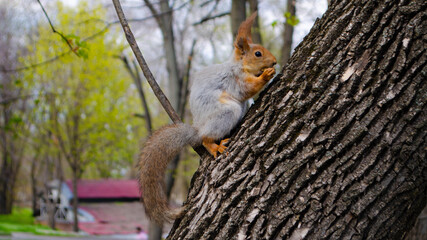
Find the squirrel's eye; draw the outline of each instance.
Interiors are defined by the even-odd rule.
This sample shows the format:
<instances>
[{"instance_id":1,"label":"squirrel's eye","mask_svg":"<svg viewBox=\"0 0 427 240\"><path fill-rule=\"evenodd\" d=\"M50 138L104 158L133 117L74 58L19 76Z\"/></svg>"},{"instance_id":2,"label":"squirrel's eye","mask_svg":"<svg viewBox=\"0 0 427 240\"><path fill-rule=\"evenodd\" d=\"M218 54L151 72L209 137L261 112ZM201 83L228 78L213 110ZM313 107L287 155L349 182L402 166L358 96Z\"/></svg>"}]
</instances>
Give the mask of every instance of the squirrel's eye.
<instances>
[{"instance_id":1,"label":"squirrel's eye","mask_svg":"<svg viewBox=\"0 0 427 240\"><path fill-rule=\"evenodd\" d=\"M262 55L263 54L259 51L256 51L255 54L256 57L261 57Z\"/></svg>"}]
</instances>

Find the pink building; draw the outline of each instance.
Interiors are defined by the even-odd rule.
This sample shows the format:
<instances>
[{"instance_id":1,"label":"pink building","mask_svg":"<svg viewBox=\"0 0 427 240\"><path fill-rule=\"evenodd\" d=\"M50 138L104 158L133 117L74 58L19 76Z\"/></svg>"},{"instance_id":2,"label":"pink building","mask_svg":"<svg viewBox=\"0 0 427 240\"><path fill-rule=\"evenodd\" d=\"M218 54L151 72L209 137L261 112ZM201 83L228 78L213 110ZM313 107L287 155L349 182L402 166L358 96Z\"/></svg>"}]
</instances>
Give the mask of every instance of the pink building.
<instances>
[{"instance_id":1,"label":"pink building","mask_svg":"<svg viewBox=\"0 0 427 240\"><path fill-rule=\"evenodd\" d=\"M144 212L143 207L140 201L140 195L137 180L122 180L104 179L102 180L80 180L77 184L77 196L79 204L78 214L80 230L88 233L97 235L116 234L135 234L138 226L145 232L148 228L148 222ZM52 182L49 193L49 201L52 203L56 202L56 211L55 216L58 226L64 226L71 225L73 219L72 202L74 198L72 191L72 182L69 180L58 185L59 181ZM42 198L41 205L41 220L46 219L46 200Z\"/></svg>"}]
</instances>

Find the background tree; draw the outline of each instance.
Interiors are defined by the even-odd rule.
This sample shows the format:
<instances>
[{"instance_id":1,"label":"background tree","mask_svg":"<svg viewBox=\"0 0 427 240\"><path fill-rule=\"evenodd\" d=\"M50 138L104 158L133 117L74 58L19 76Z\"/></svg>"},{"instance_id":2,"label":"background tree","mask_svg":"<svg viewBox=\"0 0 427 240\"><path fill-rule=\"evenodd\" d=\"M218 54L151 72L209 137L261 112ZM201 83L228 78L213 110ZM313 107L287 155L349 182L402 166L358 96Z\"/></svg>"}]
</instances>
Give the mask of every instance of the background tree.
<instances>
[{"instance_id":1,"label":"background tree","mask_svg":"<svg viewBox=\"0 0 427 240\"><path fill-rule=\"evenodd\" d=\"M288 62L291 56L293 37L294 26L298 23L298 19L296 16L296 0L287 0L287 6L285 14L286 20L284 23L283 38L283 43L281 52L280 65L283 66Z\"/></svg>"},{"instance_id":2,"label":"background tree","mask_svg":"<svg viewBox=\"0 0 427 240\"><path fill-rule=\"evenodd\" d=\"M249 15L256 11L258 11L258 0L232 0L231 12L230 16L231 20L231 26L232 34L233 38L237 35L238 29L241 23L247 18L246 13L246 9L247 2L249 5ZM255 43L262 44L261 32L260 28L259 19L259 12L253 24L253 29L252 34L253 40Z\"/></svg>"},{"instance_id":3,"label":"background tree","mask_svg":"<svg viewBox=\"0 0 427 240\"><path fill-rule=\"evenodd\" d=\"M301 239L342 239L346 238L363 239L402 239L413 225L416 217L425 205L427 193L426 118L426 36L427 3L423 1L385 1L379 2L346 0L332 2L327 13L315 25L310 33L295 51L287 68L263 93L232 137L228 155L222 155L218 160L203 159L198 171L194 176L187 204L186 214L174 224L168 239L274 239L278 238Z\"/></svg>"},{"instance_id":4,"label":"background tree","mask_svg":"<svg viewBox=\"0 0 427 240\"><path fill-rule=\"evenodd\" d=\"M77 196L77 183L84 171L90 169L89 175L104 177L121 176L120 169L131 167L137 147L131 147L129 141L137 142L138 130L135 124L137 120L131 115L135 111L131 108L137 99L131 94L126 94L130 89L131 80L122 77L122 68L110 67L121 63L117 57L122 48L113 35L94 38L89 41L80 40L102 30L105 26L103 22L97 21L86 21L90 19L102 19L105 15L102 8L81 2L77 9L68 8L59 3L56 5L57 11L56 24L55 28L60 29L66 36L80 57L75 54L69 54L56 61L28 71L27 82L34 82L33 89L41 94L49 93L49 100L39 104L49 111L50 117L46 123L46 131L51 132L53 137L57 142L57 147L68 164L72 171L73 195ZM35 44L36 48L30 47L31 53L28 60L38 62L51 58L68 47L59 36L53 33L49 25L45 24L38 29L39 34ZM74 230L78 231L77 199L73 198Z\"/></svg>"},{"instance_id":5,"label":"background tree","mask_svg":"<svg viewBox=\"0 0 427 240\"><path fill-rule=\"evenodd\" d=\"M22 80L22 75L18 73L7 73L0 70L0 155L0 214L10 214L13 206L15 195L17 177L23 161L27 143L28 131L30 124L30 118L29 111L30 105L29 100L31 93L27 92ZM21 36L14 33L26 34L30 33L32 22L25 18L20 17L15 1L6 2L0 6L0 47L0 62L1 70L13 68L17 66L20 54L25 54L23 42L19 40Z\"/></svg>"}]
</instances>

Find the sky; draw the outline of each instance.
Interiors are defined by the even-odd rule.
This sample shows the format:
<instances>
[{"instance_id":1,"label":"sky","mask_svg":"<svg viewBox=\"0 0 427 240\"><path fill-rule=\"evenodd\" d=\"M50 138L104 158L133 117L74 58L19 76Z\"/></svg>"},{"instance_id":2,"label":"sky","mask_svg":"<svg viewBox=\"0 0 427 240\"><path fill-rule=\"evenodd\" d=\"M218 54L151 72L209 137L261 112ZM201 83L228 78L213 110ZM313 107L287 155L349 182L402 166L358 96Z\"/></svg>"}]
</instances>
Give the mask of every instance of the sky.
<instances>
[{"instance_id":1,"label":"sky","mask_svg":"<svg viewBox=\"0 0 427 240\"><path fill-rule=\"evenodd\" d=\"M297 14L296 14L301 21L296 27L294 33L294 47L307 35L311 28L316 18L321 16L325 12L327 8L327 0L298 0L297 3ZM286 4L286 0L259 0L259 8L260 14L264 17L266 22L273 22L278 19L282 19ZM79 0L61 0L66 4L71 6L75 6ZM275 7L279 5L284 7Z\"/></svg>"}]
</instances>

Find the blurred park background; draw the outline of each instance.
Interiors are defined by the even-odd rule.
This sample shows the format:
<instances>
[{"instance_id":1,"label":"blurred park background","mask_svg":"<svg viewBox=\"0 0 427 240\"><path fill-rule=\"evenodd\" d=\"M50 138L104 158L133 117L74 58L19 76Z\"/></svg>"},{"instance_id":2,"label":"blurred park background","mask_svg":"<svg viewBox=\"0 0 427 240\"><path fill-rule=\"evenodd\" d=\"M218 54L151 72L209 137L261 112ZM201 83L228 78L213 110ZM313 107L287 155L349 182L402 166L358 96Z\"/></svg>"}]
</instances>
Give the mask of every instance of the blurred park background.
<instances>
[{"instance_id":1,"label":"blurred park background","mask_svg":"<svg viewBox=\"0 0 427 240\"><path fill-rule=\"evenodd\" d=\"M153 130L169 123L169 119L152 92L139 69L123 33L110 0L0 0L0 234L6 235L17 231L45 235L70 235L74 232L96 235L117 235L144 238L150 232L159 231L165 234L170 226L153 226L145 217L139 198L139 191L136 180L136 162L140 147ZM315 20L327 10L327 0L322 0L121 0L123 8L140 47L154 75L184 122L192 122L186 106L187 89L193 73L206 66L225 61L231 56L233 36L239 23L253 11L258 10L259 16L253 32L255 41L260 42L280 60L278 70L284 66L292 51L309 31ZM172 204L180 205L185 200L191 177L198 166L198 155L188 148L175 161L168 172L167 189Z\"/></svg>"}]
</instances>

